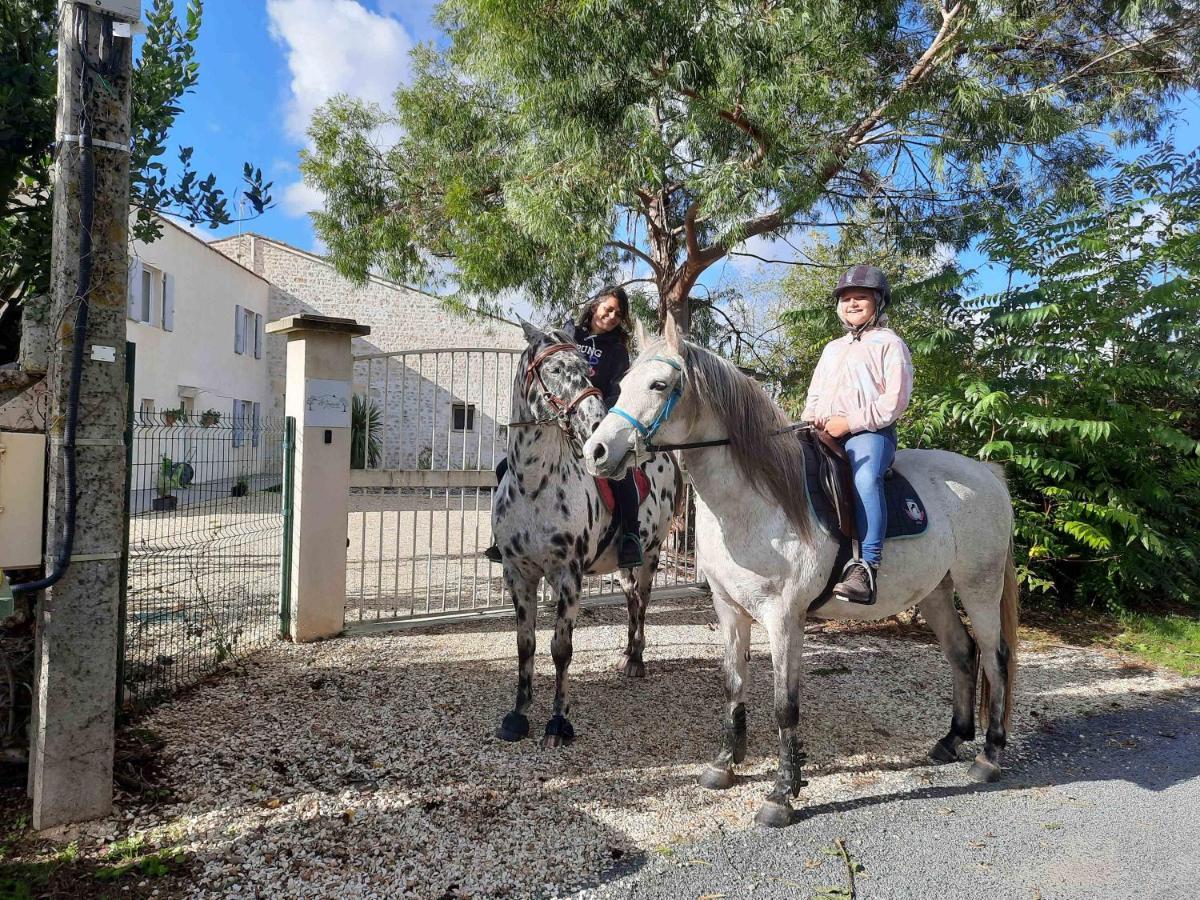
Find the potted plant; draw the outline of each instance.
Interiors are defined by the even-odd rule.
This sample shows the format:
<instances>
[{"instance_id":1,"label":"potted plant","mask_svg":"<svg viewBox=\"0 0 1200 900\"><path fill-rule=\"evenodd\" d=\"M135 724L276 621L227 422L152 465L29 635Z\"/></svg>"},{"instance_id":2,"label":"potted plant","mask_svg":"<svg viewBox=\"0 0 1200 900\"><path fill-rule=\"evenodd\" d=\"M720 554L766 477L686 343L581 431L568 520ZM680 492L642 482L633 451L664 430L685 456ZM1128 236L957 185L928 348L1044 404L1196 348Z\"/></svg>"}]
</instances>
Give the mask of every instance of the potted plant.
<instances>
[{"instance_id":1,"label":"potted plant","mask_svg":"<svg viewBox=\"0 0 1200 900\"><path fill-rule=\"evenodd\" d=\"M246 496L249 492L249 478L244 467L241 467L241 471L239 472L230 488L230 496L239 498Z\"/></svg>"},{"instance_id":2,"label":"potted plant","mask_svg":"<svg viewBox=\"0 0 1200 900\"><path fill-rule=\"evenodd\" d=\"M187 418L187 413L185 408L181 403L180 407L164 409L162 413L163 414L164 422L169 427L181 422L186 422Z\"/></svg>"},{"instance_id":3,"label":"potted plant","mask_svg":"<svg viewBox=\"0 0 1200 900\"><path fill-rule=\"evenodd\" d=\"M168 455L162 455L159 470L156 480L156 488L159 494L152 502L152 510L157 511L175 511L179 500L172 492L181 486L179 469Z\"/></svg>"},{"instance_id":4,"label":"potted plant","mask_svg":"<svg viewBox=\"0 0 1200 900\"><path fill-rule=\"evenodd\" d=\"M218 424L221 417L221 412L211 408L204 411L200 414L200 423L202 427L212 427Z\"/></svg>"}]
</instances>

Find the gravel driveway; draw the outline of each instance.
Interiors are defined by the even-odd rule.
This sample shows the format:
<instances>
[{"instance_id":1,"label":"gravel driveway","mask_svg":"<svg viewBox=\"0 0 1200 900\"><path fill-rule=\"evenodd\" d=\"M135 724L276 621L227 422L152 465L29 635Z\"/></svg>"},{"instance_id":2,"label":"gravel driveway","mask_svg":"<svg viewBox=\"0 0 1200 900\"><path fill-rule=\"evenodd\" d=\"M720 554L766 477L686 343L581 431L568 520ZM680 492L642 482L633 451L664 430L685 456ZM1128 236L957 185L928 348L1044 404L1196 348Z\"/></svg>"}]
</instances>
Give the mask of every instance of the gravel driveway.
<instances>
[{"instance_id":1,"label":"gravel driveway","mask_svg":"<svg viewBox=\"0 0 1200 900\"><path fill-rule=\"evenodd\" d=\"M756 871L727 889L693 880L688 860L708 872L718 840L758 841L751 819L775 767L766 633L753 631L749 753L745 782L722 794L698 789L695 776L717 747L720 643L709 604L687 601L653 604L647 626L647 680L623 680L610 671L626 632L623 610L587 611L575 636L573 720L579 736L572 747L546 753L533 741L504 745L491 736L514 693L514 637L508 620L270 648L142 720L167 740L165 781L176 791L176 801L159 807L131 806L109 820L61 835L78 838L83 848L137 832L156 845L182 845L197 862L196 896L526 897L600 884L631 894L622 873L685 872L679 894L670 879L645 882L668 896L743 895ZM1058 646L1023 654L1012 731L1014 780L980 796L963 791L966 764L938 769L925 766L923 753L948 725L950 676L936 644L873 633L832 632L809 635L803 726L809 751L811 783L801 798L812 818L771 839L780 855L764 873L793 879L829 834L847 835L853 854L862 833L884 848L913 828L902 816L931 804L955 824L932 830L923 852L961 844L978 838L979 861L999 869L1009 854L1028 851L1030 842L987 843L1027 806L1027 835L1057 842L1069 835L1075 786L1058 776L1024 775L1049 752L1045 737L1088 732L1083 716L1134 713L1183 694L1196 684L1098 652ZM533 728L548 718L553 676L548 631L541 629ZM963 804L984 802L1009 812L993 826L965 815ZM881 853L869 859L871 886L891 884ZM1141 734L1123 759L1136 768L1154 741ZM1091 757L1065 759L1085 777ZM1123 827L1135 828L1134 809L1122 809ZM856 817L861 831L848 831L839 817ZM823 861L822 884L838 874Z\"/></svg>"}]
</instances>

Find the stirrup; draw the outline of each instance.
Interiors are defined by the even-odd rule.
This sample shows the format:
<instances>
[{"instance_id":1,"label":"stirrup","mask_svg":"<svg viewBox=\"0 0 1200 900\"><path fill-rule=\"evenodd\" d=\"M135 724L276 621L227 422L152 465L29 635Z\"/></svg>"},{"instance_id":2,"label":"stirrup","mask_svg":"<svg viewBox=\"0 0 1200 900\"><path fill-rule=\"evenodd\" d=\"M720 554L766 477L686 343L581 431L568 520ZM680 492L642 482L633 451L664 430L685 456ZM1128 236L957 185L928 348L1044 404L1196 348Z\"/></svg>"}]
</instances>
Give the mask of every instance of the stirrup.
<instances>
[{"instance_id":1,"label":"stirrup","mask_svg":"<svg viewBox=\"0 0 1200 900\"><path fill-rule=\"evenodd\" d=\"M839 583L835 585L833 593L835 598L850 603L867 606L875 604L877 598L876 591L877 586L876 577L876 568L859 557L854 557L844 565ZM867 598L862 599L848 596L837 591L837 587L844 582L848 571L856 565L866 571L869 591Z\"/></svg>"},{"instance_id":2,"label":"stirrup","mask_svg":"<svg viewBox=\"0 0 1200 900\"><path fill-rule=\"evenodd\" d=\"M622 533L618 547L618 568L637 568L644 564L644 551L641 540L639 535L633 532ZM626 544L631 542L634 544L637 552L636 560L630 560L622 558L625 552Z\"/></svg>"}]
</instances>

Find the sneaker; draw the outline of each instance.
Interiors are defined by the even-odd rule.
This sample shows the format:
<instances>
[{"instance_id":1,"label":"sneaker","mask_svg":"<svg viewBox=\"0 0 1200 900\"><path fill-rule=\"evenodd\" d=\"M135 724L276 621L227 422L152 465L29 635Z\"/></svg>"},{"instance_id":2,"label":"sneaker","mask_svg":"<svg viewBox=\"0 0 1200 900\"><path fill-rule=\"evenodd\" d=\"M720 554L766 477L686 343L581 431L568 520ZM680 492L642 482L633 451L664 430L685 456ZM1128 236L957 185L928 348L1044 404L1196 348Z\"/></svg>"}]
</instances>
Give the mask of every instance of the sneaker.
<instances>
[{"instance_id":1,"label":"sneaker","mask_svg":"<svg viewBox=\"0 0 1200 900\"><path fill-rule=\"evenodd\" d=\"M623 535L619 549L618 562L618 568L634 568L639 567L644 563L642 542L637 534L631 532Z\"/></svg>"},{"instance_id":2,"label":"sneaker","mask_svg":"<svg viewBox=\"0 0 1200 900\"><path fill-rule=\"evenodd\" d=\"M842 580L834 586L833 592L836 597L848 602L871 605L875 602L875 588L877 568L860 560L851 560L845 567Z\"/></svg>"},{"instance_id":3,"label":"sneaker","mask_svg":"<svg viewBox=\"0 0 1200 900\"><path fill-rule=\"evenodd\" d=\"M502 555L497 545L493 544L484 550L485 557L496 563L502 563Z\"/></svg>"}]
</instances>

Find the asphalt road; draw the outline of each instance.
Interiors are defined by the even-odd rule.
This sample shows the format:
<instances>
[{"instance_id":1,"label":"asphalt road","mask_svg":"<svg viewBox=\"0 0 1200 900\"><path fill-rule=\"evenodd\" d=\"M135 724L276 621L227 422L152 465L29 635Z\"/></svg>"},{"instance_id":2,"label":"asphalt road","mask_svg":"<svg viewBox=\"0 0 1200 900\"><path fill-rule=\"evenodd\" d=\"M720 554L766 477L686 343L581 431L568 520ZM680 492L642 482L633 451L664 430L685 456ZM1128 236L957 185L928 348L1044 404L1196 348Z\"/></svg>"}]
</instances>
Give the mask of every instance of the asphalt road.
<instances>
[{"instance_id":1,"label":"asphalt road","mask_svg":"<svg viewBox=\"0 0 1200 900\"><path fill-rule=\"evenodd\" d=\"M791 827L777 831L754 829L723 833L720 837L635 860L583 895L592 898L801 898L850 898L847 864L835 845L840 838L856 868L855 896L864 900L891 898L1153 898L1160 900L1200 898L1200 694L1192 694L1151 707L1060 722L1026 742L1000 784L982 787L966 783L966 763L912 771L899 789L892 783L886 793L811 807Z\"/></svg>"}]
</instances>

